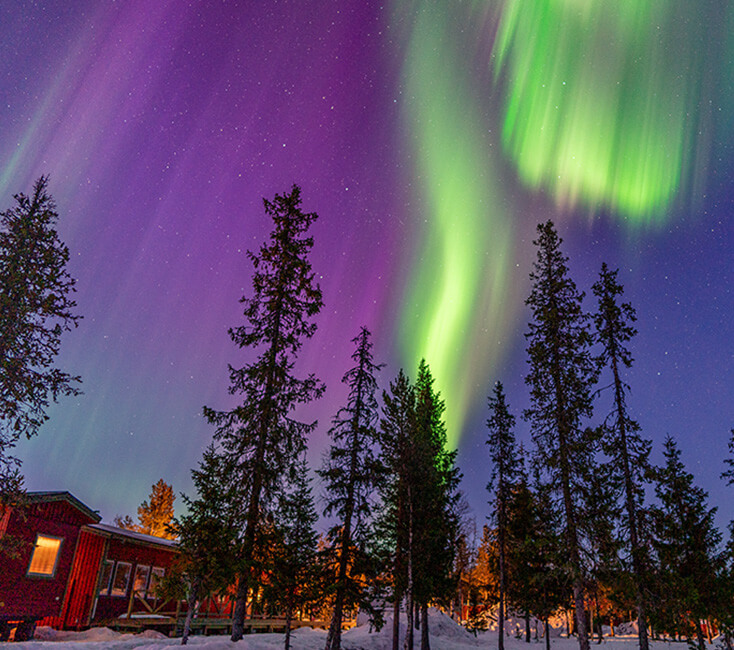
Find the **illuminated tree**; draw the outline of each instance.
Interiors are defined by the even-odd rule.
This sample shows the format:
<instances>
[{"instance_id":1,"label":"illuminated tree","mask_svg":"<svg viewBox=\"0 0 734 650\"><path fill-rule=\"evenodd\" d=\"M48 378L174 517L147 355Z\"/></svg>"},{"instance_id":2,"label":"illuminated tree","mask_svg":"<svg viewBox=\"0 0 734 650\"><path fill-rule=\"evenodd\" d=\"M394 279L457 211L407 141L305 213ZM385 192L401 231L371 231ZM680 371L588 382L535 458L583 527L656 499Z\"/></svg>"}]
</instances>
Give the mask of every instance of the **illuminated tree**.
<instances>
[{"instance_id":1,"label":"illuminated tree","mask_svg":"<svg viewBox=\"0 0 734 650\"><path fill-rule=\"evenodd\" d=\"M21 437L29 438L37 434L40 427L48 418L47 412L49 405L60 397L78 395L80 378L66 373L55 366L62 334L77 326L80 316L74 313L76 303L71 297L75 290L75 281L68 272L69 251L55 229L58 215L54 201L47 191L48 178L42 176L36 182L31 195L15 194L15 206L0 214L0 503L10 503L22 493L22 480L19 460L9 454Z\"/></svg>"},{"instance_id":2,"label":"illuminated tree","mask_svg":"<svg viewBox=\"0 0 734 650\"><path fill-rule=\"evenodd\" d=\"M258 252L247 252L255 270L252 279L253 297L242 297L246 324L229 329L230 337L238 347L258 356L240 368L229 367L231 395L241 395L242 403L227 412L204 407L205 416L216 428L214 437L232 469L240 498L246 505L244 532L237 562L238 583L233 620L232 641L242 639L248 597L255 577L253 567L265 503L273 494L280 478L290 469L306 445L306 438L316 424L301 422L293 417L294 408L320 397L324 386L312 375L300 380L294 376L293 369L297 355L305 340L313 336L317 327L313 320L323 304L321 290L315 282L308 257L314 240L305 235L318 215L301 211L301 189L294 185L290 193L275 196L273 201L264 200L265 213L274 220L269 242L261 246Z\"/></svg>"},{"instance_id":3,"label":"illuminated tree","mask_svg":"<svg viewBox=\"0 0 734 650\"><path fill-rule=\"evenodd\" d=\"M533 283L532 291L525 303L531 308L532 318L527 335L530 370L525 380L531 390L531 406L523 414L530 423L539 459L549 476L555 493L559 495L563 513L566 558L573 580L575 620L580 650L589 649L584 602L584 583L579 522L583 488L593 464L593 442L581 421L592 414L592 388L596 380L596 365L590 350L592 339L588 324L589 319L582 307L583 295L570 277L566 258L560 248L562 241L551 222L538 225L537 258L530 276Z\"/></svg>"},{"instance_id":4,"label":"illuminated tree","mask_svg":"<svg viewBox=\"0 0 734 650\"><path fill-rule=\"evenodd\" d=\"M329 532L329 553L334 573L331 582L334 595L334 608L326 643L326 650L338 650L341 646L341 630L344 609L358 606L371 611L370 594L362 576L370 564L368 545L371 520L371 494L377 490L383 474L376 452L379 442L377 427L378 415L376 374L382 367L373 361L369 331L363 327L353 342L357 347L352 356L355 366L346 372L342 380L349 388L347 403L335 416L329 434L333 442L324 466L319 472L325 484L326 504L324 513L327 517L335 515L337 519Z\"/></svg>"},{"instance_id":5,"label":"illuminated tree","mask_svg":"<svg viewBox=\"0 0 734 650\"><path fill-rule=\"evenodd\" d=\"M149 497L150 501L145 501L137 508L138 518L137 531L147 534L170 539L176 537L169 529L174 516L174 506L175 496L171 485L167 484L162 478L153 487Z\"/></svg>"},{"instance_id":6,"label":"illuminated tree","mask_svg":"<svg viewBox=\"0 0 734 650\"><path fill-rule=\"evenodd\" d=\"M632 562L632 573L635 581L638 631L640 650L649 650L648 642L645 597L646 552L640 539L640 512L644 498L645 475L649 468L650 442L641 437L639 424L629 416L626 400L629 387L622 378L622 372L631 367L633 361L628 345L637 332L634 326L636 314L631 304L620 301L624 290L617 280L618 271L611 271L603 263L599 279L592 287L598 302L598 307L594 317L596 340L600 346L599 365L610 370L612 377L613 406L603 425L604 436L603 443L605 452L610 456L611 462L607 464L611 472L608 485L621 493L624 506L623 529L626 533L627 545Z\"/></svg>"}]
</instances>

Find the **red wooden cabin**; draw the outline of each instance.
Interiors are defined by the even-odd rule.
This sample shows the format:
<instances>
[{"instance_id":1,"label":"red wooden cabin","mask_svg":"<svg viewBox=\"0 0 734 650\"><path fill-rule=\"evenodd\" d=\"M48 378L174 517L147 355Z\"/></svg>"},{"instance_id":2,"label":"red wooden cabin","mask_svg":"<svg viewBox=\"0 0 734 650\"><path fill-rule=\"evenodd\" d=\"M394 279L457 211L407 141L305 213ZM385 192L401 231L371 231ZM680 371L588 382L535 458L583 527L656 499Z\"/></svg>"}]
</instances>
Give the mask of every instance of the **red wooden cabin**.
<instances>
[{"instance_id":1,"label":"red wooden cabin","mask_svg":"<svg viewBox=\"0 0 734 650\"><path fill-rule=\"evenodd\" d=\"M24 547L19 557L12 559L0 556L0 641L7 639L12 629L16 629L15 638L30 638L37 623L60 628L82 629L94 624L110 624L121 617L152 613L160 604L155 595L155 587L178 554L175 542L99 523L100 516L67 492L28 492L28 505L21 509L7 508L0 512L0 536L11 535L23 541Z\"/></svg>"}]
</instances>

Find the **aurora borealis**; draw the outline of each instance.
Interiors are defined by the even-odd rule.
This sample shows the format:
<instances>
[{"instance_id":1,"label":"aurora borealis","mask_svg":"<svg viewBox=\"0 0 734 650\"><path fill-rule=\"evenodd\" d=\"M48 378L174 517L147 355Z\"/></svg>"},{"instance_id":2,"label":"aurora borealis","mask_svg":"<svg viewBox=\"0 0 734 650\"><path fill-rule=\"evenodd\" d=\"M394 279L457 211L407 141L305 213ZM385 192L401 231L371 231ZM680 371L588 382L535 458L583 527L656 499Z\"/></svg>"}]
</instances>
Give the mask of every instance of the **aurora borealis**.
<instances>
[{"instance_id":1,"label":"aurora borealis","mask_svg":"<svg viewBox=\"0 0 734 650\"><path fill-rule=\"evenodd\" d=\"M161 476L180 492L212 432L201 417L201 405L226 406L227 365L243 362L225 332L240 321L238 299L248 289L250 268L244 251L258 246L269 230L260 200L300 183L305 210L318 212L313 263L325 294L318 332L300 356L299 372L316 372L327 384L326 397L307 411L319 421L311 458L318 463L330 420L343 396L339 379L348 366L351 340L362 324L373 330L384 388L402 365L412 375L421 356L427 358L447 405L448 438L458 446L469 500L479 511L487 478L483 426L487 393L497 378L505 382L511 407L518 415L525 404L523 337L535 224L550 217L559 224L578 284L588 290L603 260L615 267L640 315L631 404L646 433L658 446L667 432L681 437L684 458L698 477L706 464L720 462L734 417L734 296L731 289L734 203L734 12L725 0L618 0L467 0L449 3L393 0L382 6L354 1L223 3L177 1L108 3L76 0L0 6L0 207L46 172L61 213L60 233L70 247L82 324L63 341L62 364L84 378L84 395L55 407L40 436L20 447L29 489L68 489L107 517L133 512ZM715 465L703 487L723 494Z\"/></svg>"}]
</instances>

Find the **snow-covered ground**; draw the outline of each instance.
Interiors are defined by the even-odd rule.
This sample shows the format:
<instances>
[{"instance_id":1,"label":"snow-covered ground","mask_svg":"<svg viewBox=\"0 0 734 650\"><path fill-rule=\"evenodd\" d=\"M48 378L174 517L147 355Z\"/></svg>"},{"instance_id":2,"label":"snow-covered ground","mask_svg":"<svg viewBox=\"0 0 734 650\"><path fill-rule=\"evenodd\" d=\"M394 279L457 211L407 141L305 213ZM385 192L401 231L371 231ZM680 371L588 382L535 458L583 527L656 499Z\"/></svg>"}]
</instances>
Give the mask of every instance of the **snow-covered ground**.
<instances>
[{"instance_id":1,"label":"snow-covered ground","mask_svg":"<svg viewBox=\"0 0 734 650\"><path fill-rule=\"evenodd\" d=\"M82 632L58 632L48 628L39 628L33 641L14 643L8 648L14 650L92 650L98 648L110 648L116 650L158 650L162 648L180 645L180 639L170 639L157 632L150 631L139 634L126 634L114 632L106 628L97 628ZM480 632L476 637L441 612L432 611L429 623L432 650L465 650L476 648L497 648L497 632ZM283 648L283 634L254 634L244 637L239 643L232 643L227 636L191 636L188 646L196 650L221 650L231 648L238 650L278 650ZM345 650L390 650L392 646L391 639L391 626L389 621L380 632L371 631L368 625L359 626L343 633L342 646ZM292 633L292 649L297 650L321 650L325 645L326 631L302 628ZM637 646L637 636L629 635L605 639L600 647L604 650L634 650ZM512 636L506 636L505 650L544 650L546 644L542 638L529 644ZM575 639L562 638L551 634L551 646L553 650L577 650L578 644ZM686 650L685 643L651 642L651 650ZM419 636L415 646L419 648ZM592 642L592 650L597 646Z\"/></svg>"}]
</instances>

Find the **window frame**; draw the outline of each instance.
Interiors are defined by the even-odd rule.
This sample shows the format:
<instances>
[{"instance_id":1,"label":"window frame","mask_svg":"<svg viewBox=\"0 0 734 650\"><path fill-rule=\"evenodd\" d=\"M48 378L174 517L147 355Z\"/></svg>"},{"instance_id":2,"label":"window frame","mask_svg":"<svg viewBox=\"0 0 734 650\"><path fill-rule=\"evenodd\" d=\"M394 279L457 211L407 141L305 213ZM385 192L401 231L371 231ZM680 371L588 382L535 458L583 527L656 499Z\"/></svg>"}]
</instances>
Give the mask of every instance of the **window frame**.
<instances>
[{"instance_id":1,"label":"window frame","mask_svg":"<svg viewBox=\"0 0 734 650\"><path fill-rule=\"evenodd\" d=\"M146 598L149 599L157 600L157 596L155 592L156 588L158 587L165 576L166 571L165 567L155 566L151 566L146 594ZM152 585L154 575L156 576L155 585Z\"/></svg>"},{"instance_id":2,"label":"window frame","mask_svg":"<svg viewBox=\"0 0 734 650\"><path fill-rule=\"evenodd\" d=\"M110 593L112 581L114 575L116 562L110 559L105 559L102 564L100 579L100 583L97 595L100 596L108 596ZM103 580L107 567L109 567L109 572L106 581Z\"/></svg>"},{"instance_id":3,"label":"window frame","mask_svg":"<svg viewBox=\"0 0 734 650\"><path fill-rule=\"evenodd\" d=\"M115 564L114 576L111 583L109 595L112 597L127 597L132 576L132 568L133 564L131 562L117 561ZM127 567L127 577L125 583L124 591L118 593L115 586L117 579L117 574L121 567Z\"/></svg>"},{"instance_id":4,"label":"window frame","mask_svg":"<svg viewBox=\"0 0 734 650\"><path fill-rule=\"evenodd\" d=\"M26 578L54 579L58 568L63 546L64 538L62 537L37 532L36 537L26 573ZM53 567L51 573L44 573L32 572L31 570L36 552L39 547L38 543L41 538L57 541L59 542L54 560Z\"/></svg>"},{"instance_id":5,"label":"window frame","mask_svg":"<svg viewBox=\"0 0 734 650\"><path fill-rule=\"evenodd\" d=\"M147 593L149 585L152 565L140 564L136 564L132 577L132 588L140 598L147 598ZM135 585L138 577L138 572L141 570L145 570L145 575L143 581L142 587L136 589Z\"/></svg>"}]
</instances>

